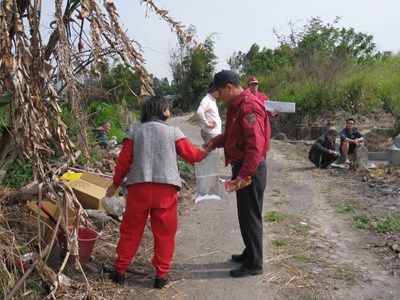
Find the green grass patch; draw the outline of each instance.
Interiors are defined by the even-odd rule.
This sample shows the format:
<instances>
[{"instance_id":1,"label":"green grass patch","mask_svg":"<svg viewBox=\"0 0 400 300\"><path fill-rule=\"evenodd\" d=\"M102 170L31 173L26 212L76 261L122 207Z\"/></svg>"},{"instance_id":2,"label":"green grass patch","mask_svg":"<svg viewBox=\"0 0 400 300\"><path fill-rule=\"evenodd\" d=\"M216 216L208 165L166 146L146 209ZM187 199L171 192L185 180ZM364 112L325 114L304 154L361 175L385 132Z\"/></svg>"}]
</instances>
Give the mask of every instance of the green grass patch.
<instances>
[{"instance_id":1,"label":"green grass patch","mask_svg":"<svg viewBox=\"0 0 400 300\"><path fill-rule=\"evenodd\" d=\"M298 253L293 256L293 259L300 262L304 262L307 263L312 262L314 261L312 257L312 256L307 255L299 253Z\"/></svg>"},{"instance_id":2,"label":"green grass patch","mask_svg":"<svg viewBox=\"0 0 400 300\"><path fill-rule=\"evenodd\" d=\"M353 216L353 221L355 222L355 226L360 229L367 229L379 233L394 233L400 231L400 213L396 213L385 217L377 216L372 216L366 213L361 213Z\"/></svg>"},{"instance_id":3,"label":"green grass patch","mask_svg":"<svg viewBox=\"0 0 400 300\"><path fill-rule=\"evenodd\" d=\"M310 231L311 227L306 223L300 223L296 225L290 225L290 232L298 236L305 238L310 237Z\"/></svg>"},{"instance_id":4,"label":"green grass patch","mask_svg":"<svg viewBox=\"0 0 400 300\"><path fill-rule=\"evenodd\" d=\"M354 216L353 215L353 220L355 223L356 228L363 229L367 229L370 227L372 219L371 216L365 213L361 213Z\"/></svg>"},{"instance_id":5,"label":"green grass patch","mask_svg":"<svg viewBox=\"0 0 400 300\"><path fill-rule=\"evenodd\" d=\"M270 202L272 202L272 204L277 206L289 203L290 202L285 199L274 199Z\"/></svg>"},{"instance_id":6,"label":"green grass patch","mask_svg":"<svg viewBox=\"0 0 400 300\"><path fill-rule=\"evenodd\" d=\"M353 202L349 201L348 200L340 210L339 208L339 212L344 213L354 213L359 209L359 205Z\"/></svg>"},{"instance_id":7,"label":"green grass patch","mask_svg":"<svg viewBox=\"0 0 400 300\"><path fill-rule=\"evenodd\" d=\"M339 265L335 267L333 271L330 275L330 277L335 279L339 279L343 280L351 285L354 285L357 281L359 279L359 275L355 272L355 270L350 267L346 265Z\"/></svg>"},{"instance_id":8,"label":"green grass patch","mask_svg":"<svg viewBox=\"0 0 400 300\"><path fill-rule=\"evenodd\" d=\"M272 240L272 244L275 246L280 247L286 246L287 245L289 241L286 239L281 238L277 238L277 239Z\"/></svg>"},{"instance_id":9,"label":"green grass patch","mask_svg":"<svg viewBox=\"0 0 400 300\"><path fill-rule=\"evenodd\" d=\"M397 214L390 215L386 217L382 217L377 219L376 223L373 224L373 230L379 233L394 233L400 231L400 213L395 213Z\"/></svg>"},{"instance_id":10,"label":"green grass patch","mask_svg":"<svg viewBox=\"0 0 400 300\"><path fill-rule=\"evenodd\" d=\"M272 197L276 197L281 196L281 191L278 189L273 189L272 193L271 194Z\"/></svg>"},{"instance_id":11,"label":"green grass patch","mask_svg":"<svg viewBox=\"0 0 400 300\"><path fill-rule=\"evenodd\" d=\"M265 220L269 222L282 222L284 220L289 218L289 216L287 214L276 211L271 211L266 213Z\"/></svg>"},{"instance_id":12,"label":"green grass patch","mask_svg":"<svg viewBox=\"0 0 400 300\"><path fill-rule=\"evenodd\" d=\"M272 204L276 205L280 205L288 203L289 202L285 199L284 198L285 196L281 193L280 189L273 189L271 194L272 200Z\"/></svg>"},{"instance_id":13,"label":"green grass patch","mask_svg":"<svg viewBox=\"0 0 400 300\"><path fill-rule=\"evenodd\" d=\"M339 213L348 214L350 222L355 228L369 230L378 233L393 233L400 232L400 212L393 213L386 216L382 216L371 212L361 204L357 202L357 199L342 198L338 195L334 194L331 186L324 186L320 191L324 196L325 200Z\"/></svg>"}]
</instances>

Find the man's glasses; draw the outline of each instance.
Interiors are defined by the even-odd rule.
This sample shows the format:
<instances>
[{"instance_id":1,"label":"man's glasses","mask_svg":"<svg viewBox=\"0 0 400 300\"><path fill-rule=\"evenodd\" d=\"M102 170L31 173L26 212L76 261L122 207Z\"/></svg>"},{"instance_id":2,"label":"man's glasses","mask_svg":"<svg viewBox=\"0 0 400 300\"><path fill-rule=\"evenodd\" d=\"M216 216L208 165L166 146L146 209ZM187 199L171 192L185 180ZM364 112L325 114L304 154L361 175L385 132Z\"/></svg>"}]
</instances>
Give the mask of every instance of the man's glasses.
<instances>
[{"instance_id":1,"label":"man's glasses","mask_svg":"<svg viewBox=\"0 0 400 300\"><path fill-rule=\"evenodd\" d=\"M354 125L354 123L353 122L349 122L346 124L350 125Z\"/></svg>"}]
</instances>

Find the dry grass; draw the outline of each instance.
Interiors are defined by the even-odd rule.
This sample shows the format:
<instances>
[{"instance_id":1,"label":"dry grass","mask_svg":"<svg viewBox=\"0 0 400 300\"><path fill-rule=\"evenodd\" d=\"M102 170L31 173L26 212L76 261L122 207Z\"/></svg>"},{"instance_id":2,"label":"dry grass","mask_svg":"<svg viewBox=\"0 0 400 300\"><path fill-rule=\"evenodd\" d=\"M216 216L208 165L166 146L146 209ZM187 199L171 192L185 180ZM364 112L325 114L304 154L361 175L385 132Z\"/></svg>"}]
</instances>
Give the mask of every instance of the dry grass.
<instances>
[{"instance_id":1,"label":"dry grass","mask_svg":"<svg viewBox=\"0 0 400 300\"><path fill-rule=\"evenodd\" d=\"M154 277L154 269L151 263L153 256L153 240L150 223L146 226L143 238L140 246L131 265L127 271L127 282L132 283L129 290L115 285L108 280L108 273L113 267L113 261L116 257L115 250L119 237L119 221L108 222L103 228L97 221L93 223L93 228L101 234L97 240L91 261L83 266L83 271L75 264L67 264L62 271L62 276L68 284L60 284L55 296L60 297L62 294L65 299L81 299L83 295L97 299L112 299L116 294L122 299L130 299L136 295L148 295L150 292L153 296L157 291L150 289ZM16 284L24 274L22 267L18 262L21 254L38 251L38 231L36 215L31 212L24 203L11 205L1 198L0 203L0 294L3 299ZM32 272L16 294L16 298L24 296L24 299L43 299L49 294L44 287L54 283L41 271L47 267L43 265L40 270L36 269ZM192 202L195 191L193 182L187 182L187 187L183 188L179 195L179 215L185 214ZM60 269L61 260L53 266L53 271ZM186 274L175 274L174 278L184 278ZM57 250L52 255L57 255Z\"/></svg>"},{"instance_id":2,"label":"dry grass","mask_svg":"<svg viewBox=\"0 0 400 300\"><path fill-rule=\"evenodd\" d=\"M317 243L317 227L306 218L299 216L275 211L271 211L266 214L265 220L268 224L268 232L271 237L272 249L271 258L268 262L272 267L274 271L267 275L267 282L275 283L280 291L289 297L295 294L299 295L299 299L330 299L329 291L334 283L340 283L342 285L351 285L361 278L360 273L349 265L343 264L338 264L328 258L326 253L320 249Z\"/></svg>"}]
</instances>

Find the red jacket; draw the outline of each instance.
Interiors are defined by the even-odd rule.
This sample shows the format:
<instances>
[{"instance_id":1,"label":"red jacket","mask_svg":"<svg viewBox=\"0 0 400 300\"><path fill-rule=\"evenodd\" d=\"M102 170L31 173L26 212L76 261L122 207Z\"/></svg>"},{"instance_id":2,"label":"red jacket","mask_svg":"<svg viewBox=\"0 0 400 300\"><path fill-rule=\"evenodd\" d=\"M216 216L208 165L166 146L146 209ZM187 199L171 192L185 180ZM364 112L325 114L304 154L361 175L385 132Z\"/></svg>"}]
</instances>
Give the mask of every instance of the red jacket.
<instances>
[{"instance_id":1,"label":"red jacket","mask_svg":"<svg viewBox=\"0 0 400 300\"><path fill-rule=\"evenodd\" d=\"M254 175L260 162L264 160L267 152L270 146L270 136L269 121L267 113L264 107L264 102L252 94L248 88L240 94L238 98L234 100L228 108L226 124L224 133L210 140L217 148L224 147L225 159L226 166L232 162L238 162L243 164L238 176L247 181Z\"/></svg>"},{"instance_id":2,"label":"red jacket","mask_svg":"<svg viewBox=\"0 0 400 300\"><path fill-rule=\"evenodd\" d=\"M268 101L269 100L268 96L258 91L257 91L255 95L258 98L264 103L264 101ZM266 133L270 141L271 133L270 123L269 121L266 127ZM267 111L267 115L269 116L273 116L273 114L269 111ZM269 147L268 148L269 150Z\"/></svg>"},{"instance_id":3,"label":"red jacket","mask_svg":"<svg viewBox=\"0 0 400 300\"><path fill-rule=\"evenodd\" d=\"M257 91L255 95L256 97L263 101L267 101L269 100L268 96L258 91Z\"/></svg>"}]
</instances>

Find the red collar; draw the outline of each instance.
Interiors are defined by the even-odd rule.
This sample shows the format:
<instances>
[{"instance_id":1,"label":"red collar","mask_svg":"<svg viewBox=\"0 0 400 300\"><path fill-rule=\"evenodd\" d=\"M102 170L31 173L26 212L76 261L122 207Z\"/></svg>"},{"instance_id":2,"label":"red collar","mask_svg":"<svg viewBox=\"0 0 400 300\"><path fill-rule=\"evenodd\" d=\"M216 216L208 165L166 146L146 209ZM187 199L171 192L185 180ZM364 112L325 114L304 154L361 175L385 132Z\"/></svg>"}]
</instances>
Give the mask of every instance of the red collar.
<instances>
[{"instance_id":1,"label":"red collar","mask_svg":"<svg viewBox=\"0 0 400 300\"><path fill-rule=\"evenodd\" d=\"M247 98L251 95L251 93L249 89L245 89L232 103L232 106L236 108L239 107L243 100Z\"/></svg>"}]
</instances>

